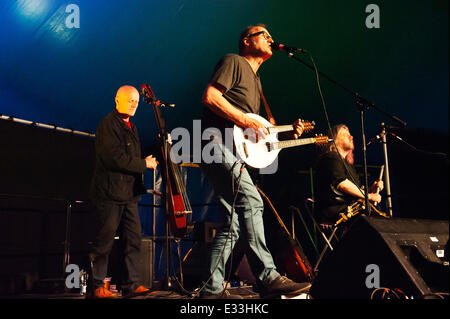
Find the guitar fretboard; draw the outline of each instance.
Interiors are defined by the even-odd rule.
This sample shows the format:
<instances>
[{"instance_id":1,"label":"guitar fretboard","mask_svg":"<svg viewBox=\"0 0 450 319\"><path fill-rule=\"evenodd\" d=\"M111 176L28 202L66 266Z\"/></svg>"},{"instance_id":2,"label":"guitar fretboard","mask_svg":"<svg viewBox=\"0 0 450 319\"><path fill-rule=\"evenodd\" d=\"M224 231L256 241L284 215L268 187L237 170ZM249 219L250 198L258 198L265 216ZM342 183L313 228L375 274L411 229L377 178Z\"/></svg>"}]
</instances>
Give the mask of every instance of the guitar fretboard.
<instances>
[{"instance_id":1,"label":"guitar fretboard","mask_svg":"<svg viewBox=\"0 0 450 319\"><path fill-rule=\"evenodd\" d=\"M280 149L292 147L309 144L315 143L315 138L302 138L304 139L292 140L282 141L271 143L271 150Z\"/></svg>"},{"instance_id":2,"label":"guitar fretboard","mask_svg":"<svg viewBox=\"0 0 450 319\"><path fill-rule=\"evenodd\" d=\"M293 131L294 129L293 125L280 125L282 126L278 126L268 127L267 129L269 133L269 134L276 133L284 132L289 131Z\"/></svg>"},{"instance_id":3,"label":"guitar fretboard","mask_svg":"<svg viewBox=\"0 0 450 319\"><path fill-rule=\"evenodd\" d=\"M275 133L279 133L283 132L292 131L294 130L294 126L292 125L279 125L281 126L277 126L267 127L269 134ZM303 122L304 127L304 131L308 131L314 129L315 123L314 121L310 122L306 121Z\"/></svg>"}]
</instances>

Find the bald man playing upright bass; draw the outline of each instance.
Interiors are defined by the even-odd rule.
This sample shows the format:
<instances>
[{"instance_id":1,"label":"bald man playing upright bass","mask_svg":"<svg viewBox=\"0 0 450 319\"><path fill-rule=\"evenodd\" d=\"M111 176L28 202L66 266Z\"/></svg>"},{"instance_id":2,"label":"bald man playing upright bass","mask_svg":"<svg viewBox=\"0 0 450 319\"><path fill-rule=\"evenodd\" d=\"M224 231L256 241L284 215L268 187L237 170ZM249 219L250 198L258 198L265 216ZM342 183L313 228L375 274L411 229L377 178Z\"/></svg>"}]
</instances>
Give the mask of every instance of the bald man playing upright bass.
<instances>
[{"instance_id":1,"label":"bald man playing upright bass","mask_svg":"<svg viewBox=\"0 0 450 319\"><path fill-rule=\"evenodd\" d=\"M145 188L143 184L143 173L148 169L155 169L157 165L155 158L151 155L145 158L141 158L141 148L137 128L131 123L130 118L135 115L139 101L139 93L136 88L127 85L119 88L115 98L116 107L107 115L103 118L97 128L95 144L96 162L94 173L91 185L90 195L97 219L97 233L90 258L92 263L92 297L97 298L109 298L117 296L104 288L104 280L107 274L108 260L117 231L118 232L124 257L126 278L122 278L121 287L124 295L144 294L150 291L140 284L139 258L141 242L141 225L138 210L138 203L141 194L145 193Z\"/></svg>"}]
</instances>

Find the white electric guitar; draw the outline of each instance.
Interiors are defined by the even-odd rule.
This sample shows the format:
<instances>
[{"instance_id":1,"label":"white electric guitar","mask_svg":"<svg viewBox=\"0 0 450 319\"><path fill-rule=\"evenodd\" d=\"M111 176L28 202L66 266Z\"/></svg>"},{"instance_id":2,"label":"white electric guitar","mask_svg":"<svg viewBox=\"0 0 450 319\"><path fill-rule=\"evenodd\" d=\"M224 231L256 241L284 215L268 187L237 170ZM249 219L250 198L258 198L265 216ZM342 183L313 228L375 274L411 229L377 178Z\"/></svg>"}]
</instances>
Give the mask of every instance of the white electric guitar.
<instances>
[{"instance_id":1,"label":"white electric guitar","mask_svg":"<svg viewBox=\"0 0 450 319\"><path fill-rule=\"evenodd\" d=\"M257 142L253 139L249 139L245 131L239 126L234 125L233 136L236 150L241 159L248 165L254 168L259 168L259 169L267 167L275 161L281 149L291 147L310 144L323 144L328 143L329 140L327 136L318 136L310 138L306 138L282 141L279 141L277 134L281 132L290 131L294 130L294 126L290 125L274 126L264 118L256 114L251 113L247 113L248 116L257 120L265 126L269 133L264 139L259 139ZM303 132L305 132L313 129L315 124L314 122L303 121L304 128Z\"/></svg>"}]
</instances>

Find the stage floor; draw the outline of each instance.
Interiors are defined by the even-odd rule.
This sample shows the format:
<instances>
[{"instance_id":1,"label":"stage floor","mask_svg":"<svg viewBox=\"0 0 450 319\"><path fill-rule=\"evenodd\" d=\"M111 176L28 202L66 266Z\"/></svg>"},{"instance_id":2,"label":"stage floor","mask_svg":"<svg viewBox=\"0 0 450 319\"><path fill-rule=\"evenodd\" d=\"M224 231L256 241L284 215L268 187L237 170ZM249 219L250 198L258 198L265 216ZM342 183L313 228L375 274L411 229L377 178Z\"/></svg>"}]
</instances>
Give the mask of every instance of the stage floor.
<instances>
[{"instance_id":1,"label":"stage floor","mask_svg":"<svg viewBox=\"0 0 450 319\"><path fill-rule=\"evenodd\" d=\"M77 292L66 292L62 293L29 293L5 296L0 297L0 298L11 299L45 299L49 300L53 299L68 300L74 299L83 300L94 300L85 295L81 295ZM161 299L168 300L172 299L179 300L202 300L201 298L197 298L190 294L182 294L176 291L164 290L154 290L147 294L140 296L126 297L120 296L112 298L106 298L112 300L143 299ZM251 286L244 286L242 287L234 287L226 289L233 294L241 296L245 300L251 300L262 299L258 293L253 291ZM272 299L312 299L310 295L304 293L297 296L282 296ZM239 298L234 300L239 301Z\"/></svg>"}]
</instances>

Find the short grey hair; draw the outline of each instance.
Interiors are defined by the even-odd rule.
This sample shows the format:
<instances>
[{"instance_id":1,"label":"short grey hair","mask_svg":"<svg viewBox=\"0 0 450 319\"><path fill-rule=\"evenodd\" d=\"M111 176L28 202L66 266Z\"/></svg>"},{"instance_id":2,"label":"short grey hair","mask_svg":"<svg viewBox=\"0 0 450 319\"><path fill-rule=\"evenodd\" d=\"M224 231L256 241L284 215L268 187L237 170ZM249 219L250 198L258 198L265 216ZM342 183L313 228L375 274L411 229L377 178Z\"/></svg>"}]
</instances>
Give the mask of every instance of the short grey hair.
<instances>
[{"instance_id":1,"label":"short grey hair","mask_svg":"<svg viewBox=\"0 0 450 319\"><path fill-rule=\"evenodd\" d=\"M256 27L263 27L267 29L266 25L261 23L258 24L249 26L242 31L240 35L238 46L240 56L243 52L245 47L244 44L243 40L249 35L249 31L252 29Z\"/></svg>"}]
</instances>

